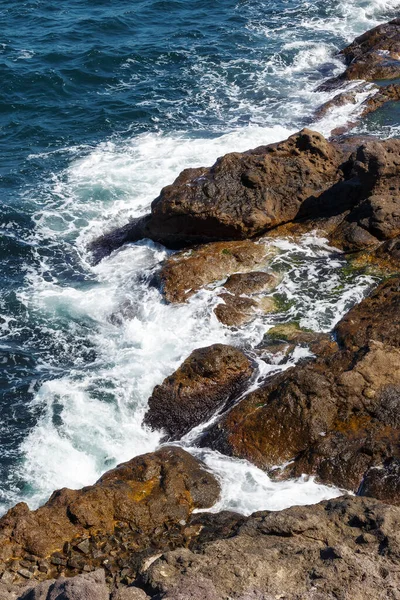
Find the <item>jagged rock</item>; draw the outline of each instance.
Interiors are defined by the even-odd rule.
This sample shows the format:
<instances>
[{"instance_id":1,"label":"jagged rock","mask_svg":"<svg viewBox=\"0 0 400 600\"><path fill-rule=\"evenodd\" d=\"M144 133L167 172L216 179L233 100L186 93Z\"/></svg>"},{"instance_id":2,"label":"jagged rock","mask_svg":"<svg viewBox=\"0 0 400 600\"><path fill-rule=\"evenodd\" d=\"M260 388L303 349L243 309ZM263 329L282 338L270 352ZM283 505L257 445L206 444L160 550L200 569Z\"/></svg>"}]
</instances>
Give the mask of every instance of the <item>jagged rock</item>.
<instances>
[{"instance_id":1,"label":"jagged rock","mask_svg":"<svg viewBox=\"0 0 400 600\"><path fill-rule=\"evenodd\" d=\"M277 253L276 249L261 242L246 240L235 242L219 242L206 245L187 252L183 252L168 259L162 268L159 277L166 300L173 303L184 302L198 290L207 285L224 279L231 274L236 272L245 273L251 271L256 267L267 265Z\"/></svg>"},{"instance_id":2,"label":"jagged rock","mask_svg":"<svg viewBox=\"0 0 400 600\"><path fill-rule=\"evenodd\" d=\"M269 470L288 461L293 461L285 472L285 476L296 476L302 473L316 474L322 481L357 491L367 470L399 455L400 421L395 418L399 397L393 390L400 389L400 324L399 279L393 279L380 286L372 296L350 311L336 329L336 336L340 350L321 357L314 362L299 365L274 377L257 390L247 395L206 432L201 443L231 455L248 459L260 467Z\"/></svg>"},{"instance_id":3,"label":"jagged rock","mask_svg":"<svg viewBox=\"0 0 400 600\"><path fill-rule=\"evenodd\" d=\"M152 204L151 215L127 225L104 236L92 244L91 249L97 260L125 242L134 241L146 237L172 248L177 248L221 240L238 240L257 236L277 225L294 220L302 204L309 199L319 197L341 179L339 168L343 158L340 151L320 134L306 129L280 143L263 146L244 153L233 153L223 156L210 168L187 169L182 172L173 184L164 188L159 196Z\"/></svg>"},{"instance_id":4,"label":"jagged rock","mask_svg":"<svg viewBox=\"0 0 400 600\"><path fill-rule=\"evenodd\" d=\"M190 549L184 548L165 553L148 568L143 577L149 589L164 598L203 600L231 599L254 600L284 598L288 600L329 600L350 598L354 600L394 600L399 598L400 570L399 564L400 548L400 509L366 498L343 497L310 507L295 507L279 512L259 512L241 522L237 520L234 530L229 527L225 535L217 525L213 540L208 533L203 543L200 535ZM206 518L212 530L212 515Z\"/></svg>"},{"instance_id":5,"label":"jagged rock","mask_svg":"<svg viewBox=\"0 0 400 600\"><path fill-rule=\"evenodd\" d=\"M156 386L149 400L149 409L146 414L144 422L152 428L165 431L168 439L178 439L194 427L209 419L217 410L225 406L232 401L252 375L254 368L249 360L242 351L234 347L221 344L216 344L212 346L195 350L171 376L167 377L161 385Z\"/></svg>"},{"instance_id":6,"label":"jagged rock","mask_svg":"<svg viewBox=\"0 0 400 600\"><path fill-rule=\"evenodd\" d=\"M392 139L384 141L355 137L328 142L319 134L306 129L280 143L258 148L242 154L229 154L221 158L211 169L185 170L173 185L165 188L153 205L153 214L147 218L147 236L168 245L183 246L212 240L252 237L285 223L296 220L307 222L323 230L329 222L331 242L346 250L358 250L375 246L400 235L400 215L399 206L400 188L399 165L400 140ZM160 275L166 298L170 301L183 301L201 287L236 272L250 271L263 262L262 244L246 241L211 244L193 251L193 255L183 254L168 260ZM102 247L107 236L97 243ZM249 168L252 174L248 180Z\"/></svg>"},{"instance_id":7,"label":"jagged rock","mask_svg":"<svg viewBox=\"0 0 400 600\"><path fill-rule=\"evenodd\" d=\"M400 505L400 459L390 459L385 464L369 469L365 476L360 488L359 493L361 496L365 496L377 498L391 504ZM397 412L400 405L400 388L397 391ZM398 411L396 415L398 421Z\"/></svg>"},{"instance_id":8,"label":"jagged rock","mask_svg":"<svg viewBox=\"0 0 400 600\"><path fill-rule=\"evenodd\" d=\"M271 354L282 353L286 355L293 351L297 345L308 346L312 352L318 356L323 354L327 355L338 350L336 343L329 334L322 333L304 329L301 328L297 322L290 322L276 325L268 330L257 349L266 350Z\"/></svg>"},{"instance_id":9,"label":"jagged rock","mask_svg":"<svg viewBox=\"0 0 400 600\"><path fill-rule=\"evenodd\" d=\"M103 568L91 573L84 574L71 578L60 578L56 580L50 580L43 582L32 588L20 596L19 600L109 600L110 592L105 580L105 574Z\"/></svg>"},{"instance_id":10,"label":"jagged rock","mask_svg":"<svg viewBox=\"0 0 400 600\"><path fill-rule=\"evenodd\" d=\"M276 273L251 271L247 273L237 273L230 276L224 284L224 288L234 295L250 295L258 294L261 292L270 292L276 288L282 280L282 276Z\"/></svg>"},{"instance_id":11,"label":"jagged rock","mask_svg":"<svg viewBox=\"0 0 400 600\"><path fill-rule=\"evenodd\" d=\"M97 560L107 559L107 543L111 551L109 540L119 540L114 534L117 527L124 540L123 531L127 529L137 551L144 550L151 542L155 543L166 524L170 527L186 520L193 509L210 507L219 497L219 485L214 477L204 468L202 463L180 448L166 447L152 453L137 457L104 474L96 484L79 490L69 490L65 488L54 493L46 504L35 511L30 511L25 503L18 504L0 519L0 559L10 565L9 570L18 571L20 556L34 555L32 567L35 578L48 578L52 572L49 563L56 566L52 569L66 569L67 557L69 569L81 570ZM47 563L47 567L36 557L46 557L52 554L52 560ZM88 553L79 551L79 544L90 537L84 548ZM43 572L34 565L44 566ZM101 546L97 546L96 540L100 540Z\"/></svg>"},{"instance_id":12,"label":"jagged rock","mask_svg":"<svg viewBox=\"0 0 400 600\"><path fill-rule=\"evenodd\" d=\"M219 321L228 326L233 326L238 327L250 322L255 318L257 314L267 314L276 312L280 309L272 297L261 297L257 296L250 298L232 294L223 293L219 295L223 302L217 305L214 311Z\"/></svg>"},{"instance_id":13,"label":"jagged rock","mask_svg":"<svg viewBox=\"0 0 400 600\"><path fill-rule=\"evenodd\" d=\"M347 67L345 72L338 77L329 80L320 86L319 90L324 90L334 89L347 80L365 80L369 81L380 80L392 80L400 77L400 19L396 18L389 22L378 26L366 32L357 38L338 54L344 58Z\"/></svg>"}]
</instances>

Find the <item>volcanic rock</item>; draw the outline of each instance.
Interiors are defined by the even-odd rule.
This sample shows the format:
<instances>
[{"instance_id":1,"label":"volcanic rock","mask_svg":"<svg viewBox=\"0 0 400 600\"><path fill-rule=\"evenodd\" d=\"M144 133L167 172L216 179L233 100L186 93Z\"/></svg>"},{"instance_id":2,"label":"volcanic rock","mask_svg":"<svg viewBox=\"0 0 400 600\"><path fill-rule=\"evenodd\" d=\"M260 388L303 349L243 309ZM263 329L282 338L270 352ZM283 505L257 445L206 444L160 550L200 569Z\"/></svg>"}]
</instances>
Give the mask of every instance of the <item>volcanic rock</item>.
<instances>
[{"instance_id":1,"label":"volcanic rock","mask_svg":"<svg viewBox=\"0 0 400 600\"><path fill-rule=\"evenodd\" d=\"M224 536L218 525L219 515L214 517L217 524L215 537L201 543L201 534L190 549L184 548L165 553L148 568L144 575L147 588L164 598L172 599L217 600L228 598L239 600L269 600L280 598L287 600L329 600L350 598L354 600L397 600L400 581L399 557L400 553L400 509L366 498L342 497L310 507L295 507L279 512L259 512L241 522L235 514L231 518L232 525ZM212 529L212 515L207 518L208 530Z\"/></svg>"},{"instance_id":2,"label":"volcanic rock","mask_svg":"<svg viewBox=\"0 0 400 600\"><path fill-rule=\"evenodd\" d=\"M194 427L206 421L219 409L231 402L250 378L254 370L252 364L242 351L234 347L221 344L216 344L212 346L195 350L173 374L165 379L161 385L156 386L149 400L149 409L146 414L144 422L152 428L165 431L168 439L178 439L188 432Z\"/></svg>"},{"instance_id":3,"label":"volcanic rock","mask_svg":"<svg viewBox=\"0 0 400 600\"><path fill-rule=\"evenodd\" d=\"M277 253L276 249L260 241L256 242L249 240L234 242L220 242L208 244L190 251L180 253L169 258L162 267L159 277L165 298L169 302L176 303L185 301L201 288L224 279L231 274L239 272L243 274L251 271L256 267L267 265Z\"/></svg>"},{"instance_id":4,"label":"volcanic rock","mask_svg":"<svg viewBox=\"0 0 400 600\"><path fill-rule=\"evenodd\" d=\"M400 77L400 19L397 18L389 22L378 26L366 32L354 40L351 44L337 54L343 57L347 67L344 73L338 77L329 80L320 86L319 91L333 89L347 80L365 80L369 81L382 80L392 80Z\"/></svg>"},{"instance_id":5,"label":"volcanic rock","mask_svg":"<svg viewBox=\"0 0 400 600\"><path fill-rule=\"evenodd\" d=\"M340 151L320 134L305 129L282 142L260 147L244 153L231 153L222 157L210 168L187 169L182 172L173 184L164 188L152 204L151 214L139 220L134 220L123 228L114 231L93 242L91 249L96 260L125 243L147 237L168 247L177 248L221 240L237 240L254 237L282 223L295 219L301 205L309 198L317 198L341 179L339 167L343 158Z\"/></svg>"},{"instance_id":6,"label":"volcanic rock","mask_svg":"<svg viewBox=\"0 0 400 600\"><path fill-rule=\"evenodd\" d=\"M230 455L248 459L260 467L273 472L275 466L293 460L284 476L296 476L302 473L316 474L322 481L357 491L366 472L372 467L381 465L385 461L399 456L400 422L395 415L399 407L400 371L400 311L399 292L400 280L396 278L383 284L368 298L349 312L335 330L340 350L321 357L314 362L299 365L267 381L262 387L246 396L205 433L202 443Z\"/></svg>"},{"instance_id":7,"label":"volcanic rock","mask_svg":"<svg viewBox=\"0 0 400 600\"><path fill-rule=\"evenodd\" d=\"M213 476L204 468L202 463L180 448L166 447L153 453L137 457L104 474L96 484L76 491L65 488L54 493L46 504L35 511L30 511L26 504L19 503L0 519L0 559L6 572L14 573L21 568L18 560L25 556L30 571L36 579L48 578L55 568L59 573L68 568L80 572L86 566L105 559L118 535L131 542L138 552L154 542L166 526L170 527L181 522L185 523L193 509L210 507L219 497L219 485ZM82 551L82 541L86 545Z\"/></svg>"}]
</instances>

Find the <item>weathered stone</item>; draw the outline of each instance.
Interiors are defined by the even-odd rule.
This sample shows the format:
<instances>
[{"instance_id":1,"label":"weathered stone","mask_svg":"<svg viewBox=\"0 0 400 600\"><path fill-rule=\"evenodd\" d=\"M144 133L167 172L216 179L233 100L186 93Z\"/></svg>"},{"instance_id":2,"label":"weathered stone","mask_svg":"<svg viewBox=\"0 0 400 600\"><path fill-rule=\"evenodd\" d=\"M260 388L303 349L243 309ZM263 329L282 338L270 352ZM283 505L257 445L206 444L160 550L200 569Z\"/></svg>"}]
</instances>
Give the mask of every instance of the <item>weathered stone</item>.
<instances>
[{"instance_id":1,"label":"weathered stone","mask_svg":"<svg viewBox=\"0 0 400 600\"><path fill-rule=\"evenodd\" d=\"M399 526L400 522L400 509L365 498L343 497L311 507L295 507L279 512L258 512L224 534L218 526L215 530L215 537L211 540L209 534L203 542L200 535L190 549L181 549L166 553L150 565L144 575L144 579L151 592L170 599L216 600L223 598L242 599L329 600L350 598L354 600L378 600L397 599L400 580L400 569L398 563L400 552ZM207 517L211 530L213 516ZM365 535L369 543L359 543Z\"/></svg>"},{"instance_id":2,"label":"weathered stone","mask_svg":"<svg viewBox=\"0 0 400 600\"><path fill-rule=\"evenodd\" d=\"M65 489L55 492L47 503L36 511L30 511L25 504L19 504L0 519L0 555L5 560L27 553L43 557L60 551L66 542L101 532L111 537L117 521L129 528L142 534L143 543L149 543L148 538L156 528L168 523L177 523L188 516L194 508L210 507L219 495L219 485L211 474L204 470L201 463L181 449L165 447L155 453L137 457L104 474L96 484L78 491Z\"/></svg>"},{"instance_id":3,"label":"weathered stone","mask_svg":"<svg viewBox=\"0 0 400 600\"><path fill-rule=\"evenodd\" d=\"M212 346L195 350L184 362L175 373L165 379L163 383L155 388L149 400L149 409L145 417L145 423L154 429L159 429L165 431L169 439L177 439L198 425L210 418L215 411L232 401L252 375L254 369L249 359L238 349L231 346L217 344Z\"/></svg>"},{"instance_id":4,"label":"weathered stone","mask_svg":"<svg viewBox=\"0 0 400 600\"><path fill-rule=\"evenodd\" d=\"M267 264L277 251L264 243L247 240L235 242L219 242L206 245L187 252L180 253L169 258L163 267L159 275L164 295L168 302L184 302L201 288L224 279L229 275L236 272L245 273L251 271L256 267Z\"/></svg>"},{"instance_id":5,"label":"weathered stone","mask_svg":"<svg viewBox=\"0 0 400 600\"><path fill-rule=\"evenodd\" d=\"M344 58L347 67L344 73L338 77L329 80L320 86L318 90L325 90L334 89L347 80L365 80L369 81L380 80L392 80L400 77L400 19L396 18L387 23L378 26L366 32L357 38L338 54Z\"/></svg>"},{"instance_id":6,"label":"weathered stone","mask_svg":"<svg viewBox=\"0 0 400 600\"><path fill-rule=\"evenodd\" d=\"M377 498L391 504L400 505L400 459L390 459L385 464L374 467L368 470L359 489L359 495ZM400 407L400 398L397 406ZM400 396L400 390L396 393Z\"/></svg>"},{"instance_id":7,"label":"weathered stone","mask_svg":"<svg viewBox=\"0 0 400 600\"><path fill-rule=\"evenodd\" d=\"M325 140L320 134L306 129L282 142L257 148L244 153L231 153L221 158L210 168L188 169L182 172L175 182L162 190L160 196L153 202L151 215L104 236L92 244L91 249L96 260L127 241L133 241L146 237L162 243L168 247L178 248L220 240L238 240L256 236L281 224L295 219L301 206L310 199L317 199L341 179L340 165L343 159L339 149Z\"/></svg>"},{"instance_id":8,"label":"weathered stone","mask_svg":"<svg viewBox=\"0 0 400 600\"><path fill-rule=\"evenodd\" d=\"M350 312L336 328L336 335L340 350L303 365L299 365L273 378L254 392L246 396L205 433L202 443L228 454L248 459L260 467L269 470L282 463L293 461L285 472L285 476L295 476L304 473L317 474L322 481L357 491L367 470L399 455L400 422L398 418L400 379L400 320L399 279L393 279L382 285L368 298Z\"/></svg>"},{"instance_id":9,"label":"weathered stone","mask_svg":"<svg viewBox=\"0 0 400 600\"><path fill-rule=\"evenodd\" d=\"M39 584L20 596L20 600L109 600L109 590L106 584L104 571L101 569L89 574L79 575L75 577L67 579L63 577L56 580L49 580Z\"/></svg>"}]
</instances>

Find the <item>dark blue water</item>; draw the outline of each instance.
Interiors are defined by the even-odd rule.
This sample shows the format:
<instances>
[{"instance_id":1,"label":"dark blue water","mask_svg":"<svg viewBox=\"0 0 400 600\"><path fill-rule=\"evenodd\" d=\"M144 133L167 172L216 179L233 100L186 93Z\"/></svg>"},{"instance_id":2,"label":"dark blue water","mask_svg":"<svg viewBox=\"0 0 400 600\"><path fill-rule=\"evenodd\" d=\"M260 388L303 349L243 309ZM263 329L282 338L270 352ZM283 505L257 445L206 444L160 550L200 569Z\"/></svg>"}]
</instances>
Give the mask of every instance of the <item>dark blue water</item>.
<instances>
[{"instance_id":1,"label":"dark blue water","mask_svg":"<svg viewBox=\"0 0 400 600\"><path fill-rule=\"evenodd\" d=\"M397 14L398 0L351 1L245 0L169 0L101 1L67 0L59 6L48 0L22 1L2 0L0 8L0 97L1 274L0 313L1 350L0 499L4 507L24 497L36 503L60 484L82 485L122 457L141 450L141 442L129 448L130 427L121 435L130 406L142 402L154 382L144 375L149 370L156 371L155 382L177 362L174 353L158 374L151 353L125 371L120 355L136 344L123 338L125 334L108 326L102 312L108 299L115 296L118 268L103 272L91 268L85 253L86 242L108 226L125 221L136 210L143 213L158 190L188 165L210 162L221 153L275 140L311 122L313 109L327 97L313 92L315 85L343 68L333 53L358 33ZM369 117L368 128L378 134L396 135L397 120L387 107L385 116ZM341 121L338 114L333 122L318 124L324 134ZM121 277L137 277L121 269ZM105 290L107 276L114 282ZM121 381L127 390L120 396ZM140 383L129 389L131 379Z\"/></svg>"}]
</instances>

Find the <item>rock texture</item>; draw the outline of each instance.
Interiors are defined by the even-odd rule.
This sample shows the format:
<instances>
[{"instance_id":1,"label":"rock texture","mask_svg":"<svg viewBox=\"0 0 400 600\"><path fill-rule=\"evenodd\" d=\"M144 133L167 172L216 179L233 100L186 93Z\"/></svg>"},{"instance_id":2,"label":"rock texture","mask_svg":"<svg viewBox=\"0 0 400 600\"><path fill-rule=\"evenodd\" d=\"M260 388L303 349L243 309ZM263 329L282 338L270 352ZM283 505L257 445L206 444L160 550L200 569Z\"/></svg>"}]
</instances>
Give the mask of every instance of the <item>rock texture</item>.
<instances>
[{"instance_id":1,"label":"rock texture","mask_svg":"<svg viewBox=\"0 0 400 600\"><path fill-rule=\"evenodd\" d=\"M149 400L149 409L145 417L145 423L152 428L165 431L168 439L178 439L195 427L208 420L218 409L222 408L231 402L250 378L254 369L250 361L243 352L236 348L221 344L216 344L212 346L195 350L173 374L165 379L161 385L156 386Z\"/></svg>"},{"instance_id":2,"label":"rock texture","mask_svg":"<svg viewBox=\"0 0 400 600\"><path fill-rule=\"evenodd\" d=\"M170 246L176 247L214 240L253 237L290 221L309 222L319 229L329 225L332 242L347 250L357 250L375 246L400 235L399 198L400 189L399 162L400 140L379 141L371 138L350 138L329 142L316 132L304 130L280 143L258 148L242 154L234 153L221 158L213 167L184 171L172 186L165 187L158 199L153 203L152 214L146 218L146 233L133 224L132 240L145 236ZM236 272L246 272L263 263L262 245L246 241L239 243L233 241L208 245L193 251L193 255L181 255L169 259L160 276L166 298L172 301L183 301L202 286ZM95 251L104 251L108 243L107 236L95 242Z\"/></svg>"},{"instance_id":3,"label":"rock texture","mask_svg":"<svg viewBox=\"0 0 400 600\"><path fill-rule=\"evenodd\" d=\"M103 237L93 243L91 248L96 260L127 241L135 241L144 237L160 242L168 247L177 248L215 241L244 239L256 236L280 224L293 220L304 202L310 198L317 198L341 179L338 167L342 158L341 153L318 133L304 130L279 143L260 147L244 153L230 153L221 158L210 168L187 169L181 173L173 184L163 189L160 195L152 204L151 214Z\"/></svg>"},{"instance_id":4,"label":"rock texture","mask_svg":"<svg viewBox=\"0 0 400 600\"><path fill-rule=\"evenodd\" d=\"M344 73L338 77L329 80L320 86L320 90L328 90L342 85L344 81L353 80L364 80L368 81L383 80L392 80L400 77L400 19L397 18L389 22L378 26L366 32L357 38L347 47L340 51L338 55L343 57L347 68Z\"/></svg>"},{"instance_id":5,"label":"rock texture","mask_svg":"<svg viewBox=\"0 0 400 600\"><path fill-rule=\"evenodd\" d=\"M248 459L262 468L273 471L275 466L293 460L284 475L316 474L322 481L357 491L367 470L399 456L400 429L397 414L400 404L400 279L392 279L378 288L372 295L351 311L336 328L336 335L340 350L307 364L297 366L273 378L260 388L243 399L205 434L202 443L228 454ZM379 498L386 499L386 493L383 485Z\"/></svg>"},{"instance_id":6,"label":"rock texture","mask_svg":"<svg viewBox=\"0 0 400 600\"><path fill-rule=\"evenodd\" d=\"M318 108L314 115L315 120L322 119L336 108L351 104L356 105L360 94L369 93L368 97L351 113L350 117L351 121L333 130L330 135L340 135L345 133L357 125L357 123L369 114L376 111L388 102L396 102L400 100L400 85L396 84L392 84L380 87L374 84L362 82L348 89L348 83L343 81L345 89L337 94L331 99Z\"/></svg>"},{"instance_id":7,"label":"rock texture","mask_svg":"<svg viewBox=\"0 0 400 600\"><path fill-rule=\"evenodd\" d=\"M194 249L188 252L183 252L169 258L163 266L159 275L160 283L167 301L173 303L179 303L187 300L201 288L224 279L231 274L239 272L243 274L252 271L256 267L267 265L278 251L264 243L245 240L236 242L220 242L208 244Z\"/></svg>"},{"instance_id":8,"label":"rock texture","mask_svg":"<svg viewBox=\"0 0 400 600\"><path fill-rule=\"evenodd\" d=\"M105 565L109 575L132 572L133 565L127 559L127 552L140 552L152 545L161 547L167 543L163 537L168 529L173 529L182 530L193 509L211 507L219 495L219 485L213 476L205 469L203 464L180 448L166 447L154 453L135 458L106 473L96 484L77 491L64 489L55 492L44 506L32 512L25 503L18 504L0 519L0 561L1 581L9 583L26 579L43 579L62 574L76 574L87 568L91 569Z\"/></svg>"},{"instance_id":9,"label":"rock texture","mask_svg":"<svg viewBox=\"0 0 400 600\"><path fill-rule=\"evenodd\" d=\"M400 580L399 556L400 546L399 530L400 520L400 509L369 499L343 497L311 507L295 507L278 513L260 512L246 519L233 514L225 514L223 527L220 515L206 517L206 540L201 544L202 533L191 549L183 548L164 554L145 571L143 578L152 594L157 597L179 600L191 598L195 600L270 600L280 598L287 600L398 600Z\"/></svg>"}]
</instances>

